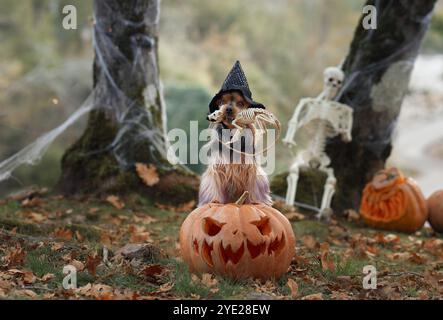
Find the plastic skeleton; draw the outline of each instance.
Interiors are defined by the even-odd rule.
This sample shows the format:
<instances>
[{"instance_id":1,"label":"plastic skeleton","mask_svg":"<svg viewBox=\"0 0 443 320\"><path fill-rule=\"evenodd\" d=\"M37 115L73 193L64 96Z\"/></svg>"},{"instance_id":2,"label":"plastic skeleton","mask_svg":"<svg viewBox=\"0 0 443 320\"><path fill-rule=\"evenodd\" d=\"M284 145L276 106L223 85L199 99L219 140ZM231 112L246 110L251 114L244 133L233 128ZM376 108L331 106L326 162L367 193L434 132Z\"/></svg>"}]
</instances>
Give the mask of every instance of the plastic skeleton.
<instances>
[{"instance_id":1,"label":"plastic skeleton","mask_svg":"<svg viewBox=\"0 0 443 320\"><path fill-rule=\"evenodd\" d=\"M308 144L300 148L292 165L291 165L287 179L288 184L286 198L286 204L293 205L296 193L300 167L307 164L309 167L317 169L326 173L327 178L323 194L318 218L329 217L331 213L330 205L335 191L336 180L333 169L329 167L330 163L330 159L325 152L326 143L327 139L335 136L340 135L343 141L349 142L352 138L351 133L353 117L353 110L349 106L332 101L337 94L342 85L344 77L344 73L337 67L330 67L324 70L324 88L321 94L316 98L305 98L301 100L295 109L293 116L289 122L289 128L285 138L283 139L283 143L294 146L298 144L293 140L297 133L297 138L302 137L296 141L304 141Z\"/></svg>"},{"instance_id":2,"label":"plastic skeleton","mask_svg":"<svg viewBox=\"0 0 443 320\"><path fill-rule=\"evenodd\" d=\"M264 132L266 128L266 123L273 125L277 129L278 135L281 130L281 126L280 122L274 115L274 114L264 109L258 108L248 108L238 113L236 117L232 122L232 125L237 129L234 135L231 140L231 144L232 143L238 140L241 136L243 129L247 127L252 127L253 132L256 133L255 127L255 123L257 125L260 133ZM208 120L216 122L221 122L224 116L222 111L217 110L208 116Z\"/></svg>"}]
</instances>

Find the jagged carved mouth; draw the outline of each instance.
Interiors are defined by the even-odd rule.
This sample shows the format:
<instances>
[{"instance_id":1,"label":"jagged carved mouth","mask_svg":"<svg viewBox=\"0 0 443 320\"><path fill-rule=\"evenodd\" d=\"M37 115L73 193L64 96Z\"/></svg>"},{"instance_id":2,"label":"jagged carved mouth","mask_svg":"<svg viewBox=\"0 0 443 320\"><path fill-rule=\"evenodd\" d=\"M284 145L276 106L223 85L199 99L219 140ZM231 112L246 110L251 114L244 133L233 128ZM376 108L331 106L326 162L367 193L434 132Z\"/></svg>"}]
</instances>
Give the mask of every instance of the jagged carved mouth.
<instances>
[{"instance_id":1,"label":"jagged carved mouth","mask_svg":"<svg viewBox=\"0 0 443 320\"><path fill-rule=\"evenodd\" d=\"M231 244L227 244L220 241L218 245L211 241L204 239L200 247L198 239L193 239L193 248L196 254L200 254L202 258L208 266L213 267L214 263L212 254L217 248L221 259L225 265L230 262L235 265L239 263L243 256L248 253L252 259L265 255L271 256L272 255L276 256L279 255L286 245L286 241L284 233L281 234L270 239L272 233L270 222L268 217L264 217L256 221L252 221L251 224L255 225L258 230L263 237L262 241L255 244L246 238L237 249L234 250ZM217 235L225 225L226 223L219 222L209 217L208 217L203 220L203 230L206 235L213 237ZM239 230L233 230L233 235L237 234Z\"/></svg>"}]
</instances>

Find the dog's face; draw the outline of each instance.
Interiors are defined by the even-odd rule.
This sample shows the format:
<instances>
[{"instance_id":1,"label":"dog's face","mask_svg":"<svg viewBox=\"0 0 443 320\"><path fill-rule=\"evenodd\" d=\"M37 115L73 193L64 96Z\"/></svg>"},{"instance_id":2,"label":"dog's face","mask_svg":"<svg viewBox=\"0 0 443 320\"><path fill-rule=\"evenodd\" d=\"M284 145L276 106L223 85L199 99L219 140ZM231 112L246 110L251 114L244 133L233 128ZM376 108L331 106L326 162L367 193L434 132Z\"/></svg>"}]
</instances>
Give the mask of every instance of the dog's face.
<instances>
[{"instance_id":1,"label":"dog's face","mask_svg":"<svg viewBox=\"0 0 443 320\"><path fill-rule=\"evenodd\" d=\"M250 107L250 104L246 101L241 93L233 91L234 92L228 92L224 94L217 100L217 104L222 115L222 121L228 128L233 128L231 123L236 117L238 113Z\"/></svg>"}]
</instances>

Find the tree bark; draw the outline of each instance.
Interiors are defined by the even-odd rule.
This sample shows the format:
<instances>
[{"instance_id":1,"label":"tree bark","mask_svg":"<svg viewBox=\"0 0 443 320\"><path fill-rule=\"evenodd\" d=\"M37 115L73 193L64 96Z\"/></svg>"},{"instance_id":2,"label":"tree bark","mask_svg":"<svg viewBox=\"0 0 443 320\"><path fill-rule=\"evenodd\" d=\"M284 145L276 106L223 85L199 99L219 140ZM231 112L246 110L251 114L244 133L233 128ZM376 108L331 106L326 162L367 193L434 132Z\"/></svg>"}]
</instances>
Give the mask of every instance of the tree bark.
<instances>
[{"instance_id":1,"label":"tree bark","mask_svg":"<svg viewBox=\"0 0 443 320\"><path fill-rule=\"evenodd\" d=\"M158 26L160 0L94 0L94 46L95 50L93 103L94 108L89 117L87 127L82 137L67 150L62 159L62 175L58 184L59 190L66 194L80 193L87 194L125 193L135 191L153 196L158 201L173 203L182 203L197 198L198 178L181 167L172 166L166 159L166 118L159 78L158 63ZM151 188L142 184L134 169L136 163L154 164L160 175L160 182Z\"/></svg>"},{"instance_id":2,"label":"tree bark","mask_svg":"<svg viewBox=\"0 0 443 320\"><path fill-rule=\"evenodd\" d=\"M337 179L337 190L333 203L334 209L338 211L349 208L359 209L361 193L365 185L377 171L383 168L392 148L392 135L400 110L403 99L407 92L411 72L422 42L429 25L436 0L422 0L418 1L408 0L370 0L365 4L377 6L378 26L376 30L365 30L362 25L363 15L355 32L354 38L351 44L349 53L343 65L346 76L345 83L337 98L338 101L351 106L354 110L354 123L352 133L353 139L351 143L345 143L338 139L331 139L328 144L327 151L331 158Z\"/></svg>"}]
</instances>

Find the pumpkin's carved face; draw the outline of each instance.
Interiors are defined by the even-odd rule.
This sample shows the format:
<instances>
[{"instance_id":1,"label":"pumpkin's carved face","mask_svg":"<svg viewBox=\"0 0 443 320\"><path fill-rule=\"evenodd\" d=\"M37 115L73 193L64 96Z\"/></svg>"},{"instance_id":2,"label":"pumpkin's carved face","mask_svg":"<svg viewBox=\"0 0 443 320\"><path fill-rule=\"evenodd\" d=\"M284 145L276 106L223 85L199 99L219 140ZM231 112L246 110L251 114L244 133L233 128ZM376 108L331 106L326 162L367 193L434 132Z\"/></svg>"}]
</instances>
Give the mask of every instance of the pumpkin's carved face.
<instances>
[{"instance_id":1,"label":"pumpkin's carved face","mask_svg":"<svg viewBox=\"0 0 443 320\"><path fill-rule=\"evenodd\" d=\"M416 183L410 178L405 177L397 168L390 168L379 172L375 175L371 182L367 184L363 192L360 210L361 216L365 223L372 227L403 232L414 232L421 228L426 220L428 215L425 198Z\"/></svg>"},{"instance_id":2,"label":"pumpkin's carved face","mask_svg":"<svg viewBox=\"0 0 443 320\"><path fill-rule=\"evenodd\" d=\"M235 278L255 277L260 278L278 277L287 270L294 254L295 246L295 239L290 224L282 214L269 206L263 205L209 204L193 211L183 224L180 235L180 241L183 259L190 265L192 271L201 272L215 272L228 275Z\"/></svg>"}]
</instances>

